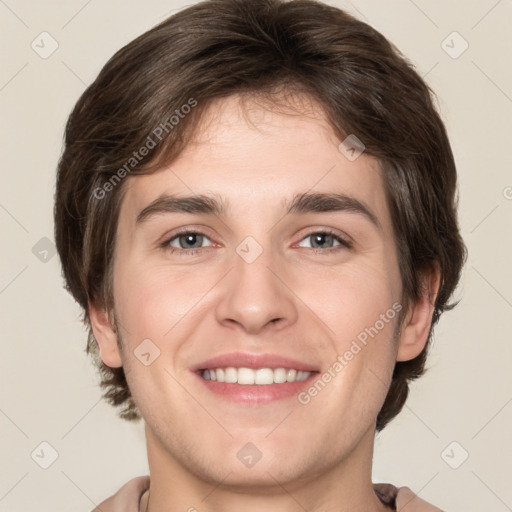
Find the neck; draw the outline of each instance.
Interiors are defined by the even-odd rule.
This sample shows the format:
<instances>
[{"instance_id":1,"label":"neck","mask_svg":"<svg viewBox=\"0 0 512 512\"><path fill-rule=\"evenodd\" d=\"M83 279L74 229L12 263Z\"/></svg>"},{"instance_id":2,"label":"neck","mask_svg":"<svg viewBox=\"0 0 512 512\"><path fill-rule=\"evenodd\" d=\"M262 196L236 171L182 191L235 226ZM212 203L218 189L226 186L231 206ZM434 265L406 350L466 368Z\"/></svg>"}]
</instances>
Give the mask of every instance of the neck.
<instances>
[{"instance_id":1,"label":"neck","mask_svg":"<svg viewBox=\"0 0 512 512\"><path fill-rule=\"evenodd\" d=\"M146 436L150 474L150 493L146 492L141 501L140 512L154 512L164 510L183 510L193 512L215 512L221 510L225 512L258 512L264 509L280 512L295 512L329 510L340 512L389 512L374 493L371 478L371 468L373 449L374 431L370 430L365 434L356 448L343 460L331 467L317 469L294 478L286 478L286 471L279 473L275 470L262 472L254 481L244 482L237 479L232 470L216 480L199 471L193 471L169 453L146 424Z\"/></svg>"}]
</instances>

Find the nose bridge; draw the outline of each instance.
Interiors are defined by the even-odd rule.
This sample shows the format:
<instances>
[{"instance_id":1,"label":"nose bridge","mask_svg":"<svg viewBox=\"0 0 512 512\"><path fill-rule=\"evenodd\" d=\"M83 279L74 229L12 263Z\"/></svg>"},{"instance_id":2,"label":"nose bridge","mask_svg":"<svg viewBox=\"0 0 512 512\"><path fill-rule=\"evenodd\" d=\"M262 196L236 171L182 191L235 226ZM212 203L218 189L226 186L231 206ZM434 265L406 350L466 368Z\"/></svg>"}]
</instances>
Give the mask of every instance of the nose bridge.
<instances>
[{"instance_id":1,"label":"nose bridge","mask_svg":"<svg viewBox=\"0 0 512 512\"><path fill-rule=\"evenodd\" d=\"M256 333L271 323L282 325L296 321L297 315L296 306L293 299L293 295L281 281L286 276L279 277L281 266L277 260L275 252L269 247L264 247L252 237L246 237L237 247L232 260L234 267L226 281L222 296L217 308L217 317L219 322L237 324L249 332Z\"/></svg>"}]
</instances>

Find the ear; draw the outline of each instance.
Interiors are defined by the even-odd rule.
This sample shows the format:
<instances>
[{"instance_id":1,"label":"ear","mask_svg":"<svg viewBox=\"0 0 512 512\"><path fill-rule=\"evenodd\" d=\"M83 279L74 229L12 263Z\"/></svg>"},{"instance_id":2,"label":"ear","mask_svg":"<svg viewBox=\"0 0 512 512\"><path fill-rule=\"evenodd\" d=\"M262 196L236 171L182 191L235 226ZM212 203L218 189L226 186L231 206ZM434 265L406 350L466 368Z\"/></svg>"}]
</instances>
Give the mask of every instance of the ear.
<instances>
[{"instance_id":1,"label":"ear","mask_svg":"<svg viewBox=\"0 0 512 512\"><path fill-rule=\"evenodd\" d=\"M416 302L410 306L403 323L400 336L397 357L397 361L407 361L413 359L421 353L427 342L432 320L432 316L434 311L434 306L440 284L440 272L437 264L433 264L423 273L422 280L420 284L420 296Z\"/></svg>"},{"instance_id":2,"label":"ear","mask_svg":"<svg viewBox=\"0 0 512 512\"><path fill-rule=\"evenodd\" d=\"M101 358L104 364L112 368L117 368L122 366L122 360L117 341L117 334L114 325L105 309L99 307L89 301L88 308L90 321L94 336L98 344Z\"/></svg>"}]
</instances>

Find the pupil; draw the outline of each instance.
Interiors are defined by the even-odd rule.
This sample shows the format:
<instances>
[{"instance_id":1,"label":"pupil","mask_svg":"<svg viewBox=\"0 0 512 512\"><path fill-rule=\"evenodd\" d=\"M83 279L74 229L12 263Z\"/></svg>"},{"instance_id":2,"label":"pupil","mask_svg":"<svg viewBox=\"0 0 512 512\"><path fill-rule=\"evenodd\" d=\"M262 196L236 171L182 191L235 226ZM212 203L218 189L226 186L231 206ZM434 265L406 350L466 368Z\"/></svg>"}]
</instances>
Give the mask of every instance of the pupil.
<instances>
[{"instance_id":1,"label":"pupil","mask_svg":"<svg viewBox=\"0 0 512 512\"><path fill-rule=\"evenodd\" d=\"M314 243L315 246L318 245L322 246L321 245L326 243L326 238L332 236L326 233L321 233L323 234L316 234L314 238L315 242Z\"/></svg>"},{"instance_id":2,"label":"pupil","mask_svg":"<svg viewBox=\"0 0 512 512\"><path fill-rule=\"evenodd\" d=\"M188 235L184 235L183 237L185 241L185 245L189 244L195 247L197 244L197 239L198 235L196 234L186 234Z\"/></svg>"}]
</instances>

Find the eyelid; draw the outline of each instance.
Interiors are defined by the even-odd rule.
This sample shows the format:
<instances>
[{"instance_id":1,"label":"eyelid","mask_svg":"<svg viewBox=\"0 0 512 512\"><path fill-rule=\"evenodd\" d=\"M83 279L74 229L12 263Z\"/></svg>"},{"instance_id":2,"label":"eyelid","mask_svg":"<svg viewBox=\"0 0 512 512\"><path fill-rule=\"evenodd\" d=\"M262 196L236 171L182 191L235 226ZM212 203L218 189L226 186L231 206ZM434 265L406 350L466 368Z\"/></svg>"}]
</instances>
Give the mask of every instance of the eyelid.
<instances>
[{"instance_id":1,"label":"eyelid","mask_svg":"<svg viewBox=\"0 0 512 512\"><path fill-rule=\"evenodd\" d=\"M201 225L190 225L186 226L172 230L167 231L159 238L158 245L164 244L173 239L181 235L190 234L195 234L202 235L206 237L212 241L212 236L208 234L210 230L206 227Z\"/></svg>"},{"instance_id":2,"label":"eyelid","mask_svg":"<svg viewBox=\"0 0 512 512\"><path fill-rule=\"evenodd\" d=\"M305 230L305 234L301 236L300 240L302 240L308 236L318 233L323 233L332 235L341 239L348 243L352 244L356 242L349 234L344 231L334 228L323 226L317 226L308 226L301 231Z\"/></svg>"}]
</instances>

